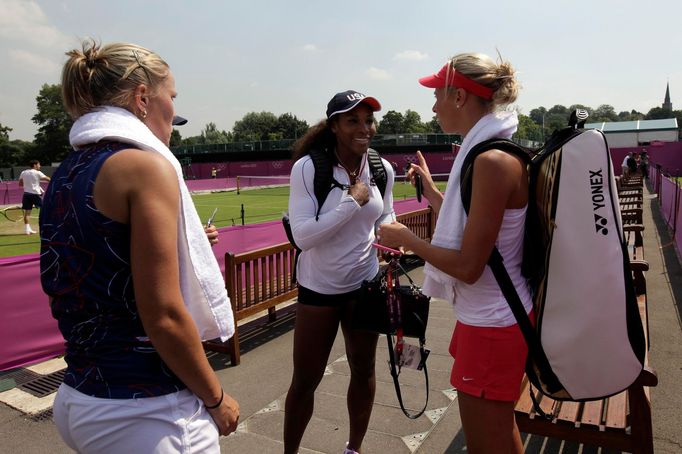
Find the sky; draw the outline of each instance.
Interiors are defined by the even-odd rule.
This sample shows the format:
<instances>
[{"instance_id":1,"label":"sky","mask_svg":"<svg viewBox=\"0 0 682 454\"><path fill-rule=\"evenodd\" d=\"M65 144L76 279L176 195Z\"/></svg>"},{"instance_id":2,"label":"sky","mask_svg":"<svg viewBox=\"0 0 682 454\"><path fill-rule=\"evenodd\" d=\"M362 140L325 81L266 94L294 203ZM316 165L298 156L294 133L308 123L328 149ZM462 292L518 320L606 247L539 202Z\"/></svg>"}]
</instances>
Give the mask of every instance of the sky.
<instances>
[{"instance_id":1,"label":"sky","mask_svg":"<svg viewBox=\"0 0 682 454\"><path fill-rule=\"evenodd\" d=\"M437 71L449 57L461 52L480 52L496 57L498 52L515 67L522 88L516 106L522 114L541 106L582 104L595 108L602 104L612 105L617 112L634 109L645 113L652 107L661 107L668 82L674 110L682 108L682 0L572 0L461 1L451 0L348 0L332 2L324 0L202 0L188 1L164 0L40 0L0 0L0 125L11 127L10 139L32 140L38 128L30 119L37 112L35 99L42 85L59 83L66 50L79 48L83 40L90 37L102 42L133 42L155 51L169 64L177 82L176 111L190 121L179 129L183 137L198 135L209 121L228 131L248 112L290 113L312 125L323 118L327 102L337 92L353 89L377 98L383 107L377 118L389 110L418 112L424 122L432 118L433 92L418 85L417 78Z\"/></svg>"}]
</instances>

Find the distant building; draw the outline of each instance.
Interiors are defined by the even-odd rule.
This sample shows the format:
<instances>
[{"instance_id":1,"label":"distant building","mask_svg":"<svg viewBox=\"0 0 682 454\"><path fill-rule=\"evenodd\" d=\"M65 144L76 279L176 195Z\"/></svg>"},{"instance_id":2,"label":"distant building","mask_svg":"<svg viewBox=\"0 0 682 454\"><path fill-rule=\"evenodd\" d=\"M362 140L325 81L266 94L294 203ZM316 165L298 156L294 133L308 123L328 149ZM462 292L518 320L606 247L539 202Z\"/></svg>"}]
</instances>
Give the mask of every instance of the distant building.
<instances>
[{"instance_id":1,"label":"distant building","mask_svg":"<svg viewBox=\"0 0 682 454\"><path fill-rule=\"evenodd\" d=\"M654 142L677 142L679 136L677 118L671 118L667 119L647 120L612 122L587 123L584 128L598 129L605 133L610 148L646 146Z\"/></svg>"},{"instance_id":2,"label":"distant building","mask_svg":"<svg viewBox=\"0 0 682 454\"><path fill-rule=\"evenodd\" d=\"M667 83L665 97L662 106L663 109L671 111L673 110L672 104L670 98L669 87L669 83Z\"/></svg>"}]
</instances>

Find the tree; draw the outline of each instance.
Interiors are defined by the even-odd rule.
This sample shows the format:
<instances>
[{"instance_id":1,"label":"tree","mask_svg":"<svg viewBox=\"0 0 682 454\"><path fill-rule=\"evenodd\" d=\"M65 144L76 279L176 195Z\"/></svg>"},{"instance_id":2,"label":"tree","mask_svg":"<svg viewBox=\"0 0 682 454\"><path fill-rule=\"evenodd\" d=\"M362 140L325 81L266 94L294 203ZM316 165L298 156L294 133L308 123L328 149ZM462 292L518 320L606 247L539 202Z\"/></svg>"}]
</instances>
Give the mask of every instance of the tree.
<instances>
[{"instance_id":1,"label":"tree","mask_svg":"<svg viewBox=\"0 0 682 454\"><path fill-rule=\"evenodd\" d=\"M615 111L612 105L603 104L598 107L594 110L593 115L591 121L598 122L611 122L618 121L618 116Z\"/></svg>"},{"instance_id":2,"label":"tree","mask_svg":"<svg viewBox=\"0 0 682 454\"><path fill-rule=\"evenodd\" d=\"M430 122L424 124L427 128L429 133L434 133L439 134L443 133L442 129L439 122L438 123L437 117L438 116L434 115L431 120Z\"/></svg>"},{"instance_id":3,"label":"tree","mask_svg":"<svg viewBox=\"0 0 682 454\"><path fill-rule=\"evenodd\" d=\"M402 130L404 118L402 114L393 110L391 110L386 112L382 118L377 129L377 134L397 134L403 132Z\"/></svg>"},{"instance_id":4,"label":"tree","mask_svg":"<svg viewBox=\"0 0 682 454\"><path fill-rule=\"evenodd\" d=\"M233 129L233 137L236 142L269 140L270 134L277 131L278 119L272 112L249 112L242 119L235 122Z\"/></svg>"},{"instance_id":5,"label":"tree","mask_svg":"<svg viewBox=\"0 0 682 454\"><path fill-rule=\"evenodd\" d=\"M541 125L536 124L530 117L522 114L518 114L519 125L516 133L514 138L536 141L543 141L542 133L542 129Z\"/></svg>"},{"instance_id":6,"label":"tree","mask_svg":"<svg viewBox=\"0 0 682 454\"><path fill-rule=\"evenodd\" d=\"M169 146L172 147L178 146L182 144L182 138L180 133L177 129L173 128L170 138Z\"/></svg>"},{"instance_id":7,"label":"tree","mask_svg":"<svg viewBox=\"0 0 682 454\"><path fill-rule=\"evenodd\" d=\"M542 126L543 122L543 117L545 117L547 113L547 109L544 107L537 107L539 108L532 109L529 114L529 117L538 125Z\"/></svg>"},{"instance_id":8,"label":"tree","mask_svg":"<svg viewBox=\"0 0 682 454\"><path fill-rule=\"evenodd\" d=\"M630 121L643 120L645 115L633 109L629 112L627 111L623 111L618 113L618 121Z\"/></svg>"},{"instance_id":9,"label":"tree","mask_svg":"<svg viewBox=\"0 0 682 454\"><path fill-rule=\"evenodd\" d=\"M73 121L64 109L61 93L61 86L44 84L36 98L38 112L31 118L39 127L34 140L35 147L33 151L35 154L34 159L38 159L44 164L61 161L71 149L68 137Z\"/></svg>"},{"instance_id":10,"label":"tree","mask_svg":"<svg viewBox=\"0 0 682 454\"><path fill-rule=\"evenodd\" d=\"M650 109L644 118L648 120L653 119L665 119L673 117L672 111L668 109L665 109L661 107L657 107Z\"/></svg>"},{"instance_id":11,"label":"tree","mask_svg":"<svg viewBox=\"0 0 682 454\"><path fill-rule=\"evenodd\" d=\"M14 129L9 127L3 126L0 122L0 143L2 143L9 140L9 132L13 130Z\"/></svg>"},{"instance_id":12,"label":"tree","mask_svg":"<svg viewBox=\"0 0 682 454\"><path fill-rule=\"evenodd\" d=\"M306 121L300 120L294 115L290 113L281 114L277 119L277 123L276 127L277 131L272 131L278 133L282 139L296 139L305 134L309 127L308 123Z\"/></svg>"},{"instance_id":13,"label":"tree","mask_svg":"<svg viewBox=\"0 0 682 454\"><path fill-rule=\"evenodd\" d=\"M426 132L426 127L421 121L420 115L415 111L407 109L403 117L403 123L401 132L408 133L422 133Z\"/></svg>"},{"instance_id":14,"label":"tree","mask_svg":"<svg viewBox=\"0 0 682 454\"><path fill-rule=\"evenodd\" d=\"M209 122L201 132L200 144L221 144L228 143L232 141L232 134L225 131L219 131L215 123Z\"/></svg>"},{"instance_id":15,"label":"tree","mask_svg":"<svg viewBox=\"0 0 682 454\"><path fill-rule=\"evenodd\" d=\"M1 141L0 139L0 167L24 166L27 165L30 159L34 159L35 153L33 154L34 144L31 142L20 140L11 140ZM5 178L9 177L7 174Z\"/></svg>"}]
</instances>

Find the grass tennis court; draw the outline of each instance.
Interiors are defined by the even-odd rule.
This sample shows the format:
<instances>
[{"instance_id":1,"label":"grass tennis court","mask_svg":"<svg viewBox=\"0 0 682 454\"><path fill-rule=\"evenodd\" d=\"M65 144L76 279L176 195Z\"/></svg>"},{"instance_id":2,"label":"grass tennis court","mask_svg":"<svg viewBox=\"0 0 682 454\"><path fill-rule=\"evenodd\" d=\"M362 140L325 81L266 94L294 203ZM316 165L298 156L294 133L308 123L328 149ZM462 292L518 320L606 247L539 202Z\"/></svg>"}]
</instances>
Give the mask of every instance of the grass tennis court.
<instances>
[{"instance_id":1,"label":"grass tennis court","mask_svg":"<svg viewBox=\"0 0 682 454\"><path fill-rule=\"evenodd\" d=\"M279 186L242 190L238 194L234 191L219 192L193 195L195 205L202 221L206 221L214 209L219 208L213 223L218 227L242 224L242 205L244 209L244 224L258 223L281 218L283 212L287 210L289 191L289 186ZM39 235L26 236L23 232L23 221L13 222L7 220L4 216L0 216L0 257L6 257L39 252ZM414 188L397 180L393 192L395 200L401 200L415 196ZM38 222L38 210L33 210L31 222L32 227L36 230ZM439 189L444 190L445 182L438 182Z\"/></svg>"}]
</instances>

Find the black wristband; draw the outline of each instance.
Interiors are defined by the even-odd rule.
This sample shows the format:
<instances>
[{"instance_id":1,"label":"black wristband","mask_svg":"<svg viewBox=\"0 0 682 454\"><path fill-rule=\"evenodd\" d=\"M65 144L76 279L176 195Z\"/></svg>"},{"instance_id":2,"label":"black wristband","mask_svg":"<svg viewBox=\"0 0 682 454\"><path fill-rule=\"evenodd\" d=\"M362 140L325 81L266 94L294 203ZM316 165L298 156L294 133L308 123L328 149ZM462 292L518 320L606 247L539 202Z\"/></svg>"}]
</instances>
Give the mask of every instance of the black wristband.
<instances>
[{"instance_id":1,"label":"black wristband","mask_svg":"<svg viewBox=\"0 0 682 454\"><path fill-rule=\"evenodd\" d=\"M221 395L219 400L215 405L209 406L205 404L205 408L208 409L213 409L218 408L221 404L223 400L224 396L224 391L225 390L221 389Z\"/></svg>"}]
</instances>

